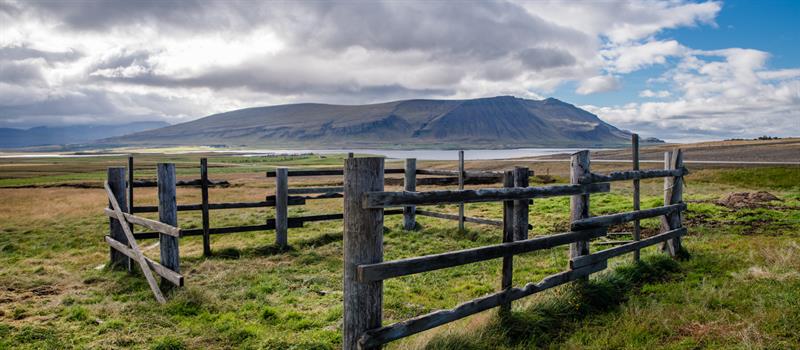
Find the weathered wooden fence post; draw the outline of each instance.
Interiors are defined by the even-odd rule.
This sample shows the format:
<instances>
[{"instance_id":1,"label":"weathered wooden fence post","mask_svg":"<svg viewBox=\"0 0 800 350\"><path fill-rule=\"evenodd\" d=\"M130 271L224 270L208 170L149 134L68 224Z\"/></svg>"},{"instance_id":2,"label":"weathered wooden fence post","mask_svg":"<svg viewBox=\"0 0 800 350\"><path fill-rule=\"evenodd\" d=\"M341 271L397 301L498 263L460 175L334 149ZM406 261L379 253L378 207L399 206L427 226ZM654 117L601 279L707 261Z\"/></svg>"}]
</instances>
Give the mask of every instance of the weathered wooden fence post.
<instances>
[{"instance_id":1,"label":"weathered wooden fence post","mask_svg":"<svg viewBox=\"0 0 800 350\"><path fill-rule=\"evenodd\" d=\"M202 210L203 247L203 256L211 256L210 235L209 231L210 227L209 208L209 200L208 187L209 187L207 158L201 158L200 168L201 176L201 188Z\"/></svg>"},{"instance_id":2,"label":"weathered wooden fence post","mask_svg":"<svg viewBox=\"0 0 800 350\"><path fill-rule=\"evenodd\" d=\"M127 212L130 214L134 214L134 158L132 155L128 157L127 171L128 179L127 187L128 193L127 199L128 205Z\"/></svg>"},{"instance_id":3,"label":"weathered wooden fence post","mask_svg":"<svg viewBox=\"0 0 800 350\"><path fill-rule=\"evenodd\" d=\"M459 162L458 164L459 172L458 176L459 190L464 190L465 178L464 151L460 150L458 154L459 156ZM464 224L464 215L465 217L464 208L464 203L459 203L459 221L458 219L459 226L459 231L463 233L465 229Z\"/></svg>"},{"instance_id":4,"label":"weathered wooden fence post","mask_svg":"<svg viewBox=\"0 0 800 350\"><path fill-rule=\"evenodd\" d=\"M159 163L157 166L158 209L159 217L159 221L177 227L177 220L176 179L175 164L169 163ZM160 264L176 272L180 272L179 239L169 235L159 234L160 252ZM172 288L173 284L162 277L162 288Z\"/></svg>"},{"instance_id":5,"label":"weathered wooden fence post","mask_svg":"<svg viewBox=\"0 0 800 350\"><path fill-rule=\"evenodd\" d=\"M282 167L276 169L275 211L275 220L276 246L280 248L285 248L288 244L288 169Z\"/></svg>"},{"instance_id":6,"label":"weathered wooden fence post","mask_svg":"<svg viewBox=\"0 0 800 350\"><path fill-rule=\"evenodd\" d=\"M578 184L590 182L588 178L590 174L590 155L588 149L572 154L571 159L570 180L572 184ZM572 195L570 201L570 221L573 222L580 219L584 219L589 217L590 194L583 195ZM585 241L580 241L570 244L570 259L589 254L589 240Z\"/></svg>"},{"instance_id":7,"label":"weathered wooden fence post","mask_svg":"<svg viewBox=\"0 0 800 350\"><path fill-rule=\"evenodd\" d=\"M128 211L126 199L126 169L122 167L109 167L107 170L107 180L112 192L117 199L119 205L122 211ZM132 260L122 253L112 247L110 250L110 256L109 267L113 269L125 269L132 272ZM114 218L110 218L110 236L116 240L127 245L128 240L119 221ZM113 208L109 202L109 207Z\"/></svg>"},{"instance_id":8,"label":"weathered wooden fence post","mask_svg":"<svg viewBox=\"0 0 800 350\"><path fill-rule=\"evenodd\" d=\"M632 170L636 171L640 170L639 153L639 138L638 134L632 134ZM636 211L640 210L640 180L636 178L633 182L633 210ZM641 233L640 220L634 220L633 225L633 230L632 235L633 241L639 241L641 238ZM636 249L633 253L633 261L640 261L640 250Z\"/></svg>"},{"instance_id":9,"label":"weathered wooden fence post","mask_svg":"<svg viewBox=\"0 0 800 350\"><path fill-rule=\"evenodd\" d=\"M516 201L503 201L503 243L514 242L514 206ZM503 256L502 265L501 290L505 291L512 287L513 275L513 256ZM514 187L514 171L504 171L503 182L503 186L507 188ZM506 317L510 312L512 302L508 301L501 304L499 311L501 317Z\"/></svg>"},{"instance_id":10,"label":"weathered wooden fence post","mask_svg":"<svg viewBox=\"0 0 800 350\"><path fill-rule=\"evenodd\" d=\"M523 200L515 200L513 206L513 222L514 240L516 241L528 239L529 207L529 199ZM529 187L529 169L526 167L516 167L514 170L514 187Z\"/></svg>"},{"instance_id":11,"label":"weathered wooden fence post","mask_svg":"<svg viewBox=\"0 0 800 350\"><path fill-rule=\"evenodd\" d=\"M363 283L357 281L357 266L362 264L377 263L383 261L383 209L363 209L362 204L362 195L366 192L384 190L384 158L350 158L345 160L344 173L344 280L343 350L358 350L358 338L367 330L380 327L382 322L383 288L383 281ZM381 347L372 347L368 349L377 349Z\"/></svg>"},{"instance_id":12,"label":"weathered wooden fence post","mask_svg":"<svg viewBox=\"0 0 800 350\"><path fill-rule=\"evenodd\" d=\"M664 177L664 205L677 204L683 202L682 198L683 176L676 177ZM681 149L677 149L672 152L665 152L664 159L665 163L664 167L668 170L673 169L678 169L683 167L683 157ZM680 210L662 217L661 232L665 232L671 230L679 228L682 226ZM679 257L682 251L680 236L678 236L665 242L662 249L669 253L671 257Z\"/></svg>"},{"instance_id":13,"label":"weathered wooden fence post","mask_svg":"<svg viewBox=\"0 0 800 350\"><path fill-rule=\"evenodd\" d=\"M410 192L416 192L416 158L408 158L405 160L404 179L404 190ZM403 206L403 225L405 230L413 230L416 226L415 216L416 206Z\"/></svg>"},{"instance_id":14,"label":"weathered wooden fence post","mask_svg":"<svg viewBox=\"0 0 800 350\"><path fill-rule=\"evenodd\" d=\"M352 152L348 152L348 158L354 158L354 153Z\"/></svg>"}]
</instances>

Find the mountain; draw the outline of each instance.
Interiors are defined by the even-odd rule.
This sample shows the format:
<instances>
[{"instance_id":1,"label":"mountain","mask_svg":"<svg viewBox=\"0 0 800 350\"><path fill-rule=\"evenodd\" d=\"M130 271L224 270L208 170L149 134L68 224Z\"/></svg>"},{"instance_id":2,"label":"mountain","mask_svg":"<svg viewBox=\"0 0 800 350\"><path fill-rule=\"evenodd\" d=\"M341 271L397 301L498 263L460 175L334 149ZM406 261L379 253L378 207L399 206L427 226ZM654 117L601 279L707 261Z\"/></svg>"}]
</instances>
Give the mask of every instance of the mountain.
<instances>
[{"instance_id":1,"label":"mountain","mask_svg":"<svg viewBox=\"0 0 800 350\"><path fill-rule=\"evenodd\" d=\"M152 121L150 122L135 122L118 125L84 125L60 127L51 127L41 126L28 129L4 128L0 128L0 148L12 148L38 146L72 144L86 143L97 140L112 137L153 129L161 128L170 125L165 122Z\"/></svg>"},{"instance_id":2,"label":"mountain","mask_svg":"<svg viewBox=\"0 0 800 350\"><path fill-rule=\"evenodd\" d=\"M409 148L537 147L604 146L628 144L630 134L602 121L595 115L557 99L531 100L507 96L463 100L408 100L366 105L337 105L305 103L243 109L213 115L189 122L104 140L111 144L196 145L263 146L286 148Z\"/></svg>"}]
</instances>

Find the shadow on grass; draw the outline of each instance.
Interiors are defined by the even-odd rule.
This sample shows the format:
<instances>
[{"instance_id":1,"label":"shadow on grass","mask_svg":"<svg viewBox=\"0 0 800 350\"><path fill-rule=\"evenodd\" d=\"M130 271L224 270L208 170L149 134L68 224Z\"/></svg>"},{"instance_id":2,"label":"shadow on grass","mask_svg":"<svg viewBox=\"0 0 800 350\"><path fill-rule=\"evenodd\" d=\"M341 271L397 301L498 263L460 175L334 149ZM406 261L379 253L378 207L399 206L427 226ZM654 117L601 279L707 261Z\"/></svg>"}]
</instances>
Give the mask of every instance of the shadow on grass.
<instances>
[{"instance_id":1,"label":"shadow on grass","mask_svg":"<svg viewBox=\"0 0 800 350\"><path fill-rule=\"evenodd\" d=\"M493 316L489 323L479 329L471 330L468 334L456 333L436 336L427 344L426 349L450 349L547 348L553 346L582 320L589 316L611 311L627 300L631 292L638 289L642 284L668 280L681 270L677 262L663 255L654 255L646 258L640 263L623 265L592 279L587 283L574 283L555 289L551 295L523 310L516 310L505 317Z\"/></svg>"}]
</instances>

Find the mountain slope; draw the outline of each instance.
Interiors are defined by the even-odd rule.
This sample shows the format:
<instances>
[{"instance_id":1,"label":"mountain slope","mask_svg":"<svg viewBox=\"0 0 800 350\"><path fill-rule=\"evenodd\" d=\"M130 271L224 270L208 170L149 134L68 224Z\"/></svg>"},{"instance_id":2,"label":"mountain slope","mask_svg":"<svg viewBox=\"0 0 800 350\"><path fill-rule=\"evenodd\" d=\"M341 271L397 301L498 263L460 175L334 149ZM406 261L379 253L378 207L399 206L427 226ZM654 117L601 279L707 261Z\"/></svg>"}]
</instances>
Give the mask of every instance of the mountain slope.
<instances>
[{"instance_id":1,"label":"mountain slope","mask_svg":"<svg viewBox=\"0 0 800 350\"><path fill-rule=\"evenodd\" d=\"M60 127L49 127L43 126L27 129L5 128L0 128L0 148L11 148L37 146L87 143L96 140L164 127L170 125L165 122L134 122L132 123L117 125L83 125Z\"/></svg>"},{"instance_id":2,"label":"mountain slope","mask_svg":"<svg viewBox=\"0 0 800 350\"><path fill-rule=\"evenodd\" d=\"M384 147L451 147L600 146L626 144L630 134L602 121L589 112L555 99L538 101L505 96L465 100L408 100L366 105L295 104L244 109L213 115L190 122L105 140L105 142L119 144L188 145L224 144L232 146L263 146L295 148Z\"/></svg>"}]
</instances>

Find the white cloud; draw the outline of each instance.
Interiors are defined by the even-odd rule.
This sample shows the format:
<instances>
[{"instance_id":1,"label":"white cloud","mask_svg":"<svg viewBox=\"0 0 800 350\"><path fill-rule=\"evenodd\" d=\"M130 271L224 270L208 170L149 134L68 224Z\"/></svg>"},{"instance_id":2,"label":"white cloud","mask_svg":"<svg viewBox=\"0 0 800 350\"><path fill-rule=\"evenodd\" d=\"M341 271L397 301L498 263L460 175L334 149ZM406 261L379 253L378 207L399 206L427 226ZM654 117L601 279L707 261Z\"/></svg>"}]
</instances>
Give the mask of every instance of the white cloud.
<instances>
[{"instance_id":1,"label":"white cloud","mask_svg":"<svg viewBox=\"0 0 800 350\"><path fill-rule=\"evenodd\" d=\"M562 87L577 84L576 93L585 95L622 89L628 74L657 65L668 72L651 80L638 96L648 99L619 106L586 106L609 121L634 130L652 130L657 137L665 124L681 135L719 135L729 128L734 132L797 132L799 68L770 70L767 52L736 48L713 51L694 50L673 39L659 37L666 29L690 26L712 26L722 7L720 2L660 1L645 0L620 2L528 1L479 2L467 6L445 2L310 2L264 3L245 1L205 2L137 2L111 0L97 3L8 1L0 9L0 125L28 126L69 121L127 121L133 119L159 119L178 122L236 108L297 102L365 103L407 98L469 98L506 94L532 98L542 98Z\"/></svg>"},{"instance_id":2,"label":"white cloud","mask_svg":"<svg viewBox=\"0 0 800 350\"><path fill-rule=\"evenodd\" d=\"M585 95L589 94L612 91L620 88L620 84L617 78L608 74L603 76L597 76L585 79L586 80L581 81L576 91L579 94Z\"/></svg>"}]
</instances>

